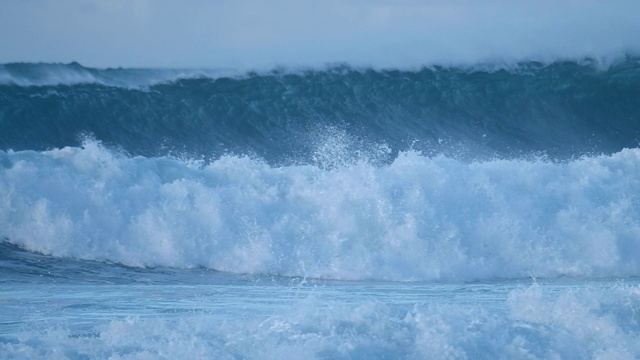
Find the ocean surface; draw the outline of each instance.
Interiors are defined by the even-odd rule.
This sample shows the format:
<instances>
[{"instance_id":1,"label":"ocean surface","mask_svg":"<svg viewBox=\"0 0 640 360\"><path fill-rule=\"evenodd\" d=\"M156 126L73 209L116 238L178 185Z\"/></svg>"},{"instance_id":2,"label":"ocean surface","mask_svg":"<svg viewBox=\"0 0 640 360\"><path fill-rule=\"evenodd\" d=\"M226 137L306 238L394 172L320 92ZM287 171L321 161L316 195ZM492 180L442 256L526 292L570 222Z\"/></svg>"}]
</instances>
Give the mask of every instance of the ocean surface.
<instances>
[{"instance_id":1,"label":"ocean surface","mask_svg":"<svg viewBox=\"0 0 640 360\"><path fill-rule=\"evenodd\" d=\"M244 72L213 70L90 68L80 64L14 63L0 65L0 359L638 359L640 353L640 58L628 55L606 64L590 58L396 69L337 65Z\"/></svg>"}]
</instances>

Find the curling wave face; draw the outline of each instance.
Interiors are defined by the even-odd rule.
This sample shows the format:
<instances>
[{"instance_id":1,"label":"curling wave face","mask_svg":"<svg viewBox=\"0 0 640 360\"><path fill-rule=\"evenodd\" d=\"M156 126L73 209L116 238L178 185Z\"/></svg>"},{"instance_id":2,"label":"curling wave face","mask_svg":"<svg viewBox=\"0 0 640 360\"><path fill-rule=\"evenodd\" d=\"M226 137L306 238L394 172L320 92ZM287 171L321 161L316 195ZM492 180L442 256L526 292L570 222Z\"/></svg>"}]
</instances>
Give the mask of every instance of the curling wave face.
<instances>
[{"instance_id":1,"label":"curling wave face","mask_svg":"<svg viewBox=\"0 0 640 360\"><path fill-rule=\"evenodd\" d=\"M204 72L182 73L176 70L93 69L74 64L4 64L6 80L0 84L0 150L35 150L79 146L86 135L136 156L156 157L177 153L210 160L229 153L249 154L261 157L271 164L306 163L337 129L347 135L353 151L365 151L382 142L392 150L387 162L399 151L419 150L430 155L443 154L460 159L477 160L495 157L514 159L538 152L560 160L597 153L609 154L637 146L640 136L640 58L628 57L603 68L593 61L528 62L508 65L490 64L454 68L434 67L415 70L380 70L345 66L303 71L279 70L228 77Z\"/></svg>"}]
</instances>

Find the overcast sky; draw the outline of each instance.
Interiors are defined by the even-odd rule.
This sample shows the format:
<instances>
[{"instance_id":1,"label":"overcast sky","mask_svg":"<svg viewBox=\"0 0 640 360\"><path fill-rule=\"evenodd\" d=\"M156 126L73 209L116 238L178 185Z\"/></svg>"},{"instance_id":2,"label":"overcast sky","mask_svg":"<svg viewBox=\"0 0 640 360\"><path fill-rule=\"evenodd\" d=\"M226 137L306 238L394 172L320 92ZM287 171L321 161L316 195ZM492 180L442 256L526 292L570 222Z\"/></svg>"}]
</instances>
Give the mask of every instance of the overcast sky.
<instances>
[{"instance_id":1,"label":"overcast sky","mask_svg":"<svg viewBox=\"0 0 640 360\"><path fill-rule=\"evenodd\" d=\"M444 64L499 60L503 61L591 56L605 58L629 52L640 53L640 1L610 0L511 1L377 0L180 0L2 0L0 4L0 62L79 62L86 66L101 67L258 68L276 66L311 66L334 62L348 62L355 65L410 66L438 63Z\"/></svg>"}]
</instances>

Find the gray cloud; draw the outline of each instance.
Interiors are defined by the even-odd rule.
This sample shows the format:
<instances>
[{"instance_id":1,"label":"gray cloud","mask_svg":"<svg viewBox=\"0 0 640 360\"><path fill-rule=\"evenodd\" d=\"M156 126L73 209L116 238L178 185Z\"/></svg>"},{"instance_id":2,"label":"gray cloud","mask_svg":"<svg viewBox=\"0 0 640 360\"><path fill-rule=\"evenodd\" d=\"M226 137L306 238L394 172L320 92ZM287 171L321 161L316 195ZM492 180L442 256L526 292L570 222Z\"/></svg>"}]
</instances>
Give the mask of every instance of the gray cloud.
<instances>
[{"instance_id":1,"label":"gray cloud","mask_svg":"<svg viewBox=\"0 0 640 360\"><path fill-rule=\"evenodd\" d=\"M26 61L61 62L78 61L85 65L100 67L208 67L261 68L278 65L293 66L312 66L332 62L347 62L358 65L397 66L402 67L429 64L461 64L492 60L509 61L528 59L546 60L562 57L579 57L590 56L605 59L640 50L640 2L616 0L604 2L588 1L439 1L405 1L329 0L325 1L187 0L178 2L169 0L27 0L0 2L0 62Z\"/></svg>"}]
</instances>

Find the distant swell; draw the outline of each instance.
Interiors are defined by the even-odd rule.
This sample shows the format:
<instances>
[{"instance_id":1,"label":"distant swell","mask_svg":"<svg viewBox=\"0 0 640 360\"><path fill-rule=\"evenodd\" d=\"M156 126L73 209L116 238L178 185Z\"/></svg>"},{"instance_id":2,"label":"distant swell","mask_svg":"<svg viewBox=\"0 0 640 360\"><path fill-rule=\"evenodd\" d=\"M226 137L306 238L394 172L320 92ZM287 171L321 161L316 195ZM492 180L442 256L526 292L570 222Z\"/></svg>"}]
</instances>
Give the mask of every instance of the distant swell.
<instances>
[{"instance_id":1,"label":"distant swell","mask_svg":"<svg viewBox=\"0 0 640 360\"><path fill-rule=\"evenodd\" d=\"M399 151L415 150L473 160L495 157L514 158L535 154L561 159L568 159L587 154L610 153L637 146L640 136L640 59L630 57L603 69L590 62L523 63L510 66L480 66L465 68L432 67L414 71L359 69L342 67L294 72L280 71L231 77L216 76L211 73L119 69L101 70L86 68L79 65L25 64L4 64L4 80L0 81L0 149L39 150L79 145L88 136L132 155L159 156L171 153L212 160L229 153L256 155L273 164L310 163L316 148L326 139L325 132L342 132L352 139L351 149L364 152L372 144L384 144L390 148L389 162Z\"/></svg>"},{"instance_id":2,"label":"distant swell","mask_svg":"<svg viewBox=\"0 0 640 360\"><path fill-rule=\"evenodd\" d=\"M206 267L228 272L341 279L426 280L467 280L540 276L634 276L639 273L640 231L640 149L626 149L608 156L593 156L560 163L543 160L496 160L468 163L444 156L429 157L413 151L402 152L389 165L372 165L365 159L335 163L330 169L312 165L273 166L243 156L224 156L208 165L165 158L129 157L106 149L95 142L86 142L82 148L66 148L42 152L0 152L0 235L25 249L58 256L115 262L136 266Z\"/></svg>"}]
</instances>

